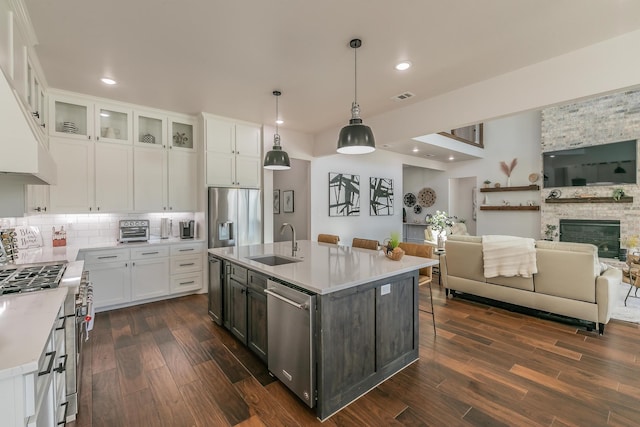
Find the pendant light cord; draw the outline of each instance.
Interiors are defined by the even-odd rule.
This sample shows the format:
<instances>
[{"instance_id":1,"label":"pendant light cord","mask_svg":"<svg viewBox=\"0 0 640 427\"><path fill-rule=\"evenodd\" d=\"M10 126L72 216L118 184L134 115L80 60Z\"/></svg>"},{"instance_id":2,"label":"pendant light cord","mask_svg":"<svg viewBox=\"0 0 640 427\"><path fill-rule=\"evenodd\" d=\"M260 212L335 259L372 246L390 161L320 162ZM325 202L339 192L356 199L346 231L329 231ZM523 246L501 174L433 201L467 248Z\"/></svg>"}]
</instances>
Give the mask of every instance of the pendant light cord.
<instances>
[{"instance_id":1,"label":"pendant light cord","mask_svg":"<svg viewBox=\"0 0 640 427\"><path fill-rule=\"evenodd\" d=\"M354 96L354 101L356 105L357 103L357 48L358 47L354 48Z\"/></svg>"}]
</instances>

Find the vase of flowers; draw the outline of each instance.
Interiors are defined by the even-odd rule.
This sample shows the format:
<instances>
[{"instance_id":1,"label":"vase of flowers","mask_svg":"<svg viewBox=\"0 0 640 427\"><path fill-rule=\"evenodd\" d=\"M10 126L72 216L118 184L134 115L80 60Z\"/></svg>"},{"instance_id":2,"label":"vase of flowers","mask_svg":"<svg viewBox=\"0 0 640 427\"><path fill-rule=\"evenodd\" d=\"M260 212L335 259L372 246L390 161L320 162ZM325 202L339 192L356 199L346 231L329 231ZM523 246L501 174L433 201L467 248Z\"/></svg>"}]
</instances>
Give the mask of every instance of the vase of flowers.
<instances>
[{"instance_id":1,"label":"vase of flowers","mask_svg":"<svg viewBox=\"0 0 640 427\"><path fill-rule=\"evenodd\" d=\"M443 211L436 211L436 214L428 214L426 218L426 222L430 227L437 235L437 239L438 249L444 249L444 246L446 239L447 230L452 226L453 226L455 217L449 215Z\"/></svg>"}]
</instances>

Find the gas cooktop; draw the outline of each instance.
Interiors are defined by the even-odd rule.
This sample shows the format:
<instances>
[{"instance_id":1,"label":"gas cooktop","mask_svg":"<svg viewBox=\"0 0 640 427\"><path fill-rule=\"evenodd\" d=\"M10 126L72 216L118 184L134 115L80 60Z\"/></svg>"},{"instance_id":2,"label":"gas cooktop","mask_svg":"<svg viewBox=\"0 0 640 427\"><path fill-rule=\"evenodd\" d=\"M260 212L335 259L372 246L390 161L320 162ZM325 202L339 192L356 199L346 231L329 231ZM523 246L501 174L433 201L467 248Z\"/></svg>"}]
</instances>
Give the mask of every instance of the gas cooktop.
<instances>
[{"instance_id":1,"label":"gas cooktop","mask_svg":"<svg viewBox=\"0 0 640 427\"><path fill-rule=\"evenodd\" d=\"M15 293L22 293L57 287L61 279L65 269L66 263L45 263L41 264L28 264L20 266L8 266L0 267L0 295Z\"/></svg>"}]
</instances>

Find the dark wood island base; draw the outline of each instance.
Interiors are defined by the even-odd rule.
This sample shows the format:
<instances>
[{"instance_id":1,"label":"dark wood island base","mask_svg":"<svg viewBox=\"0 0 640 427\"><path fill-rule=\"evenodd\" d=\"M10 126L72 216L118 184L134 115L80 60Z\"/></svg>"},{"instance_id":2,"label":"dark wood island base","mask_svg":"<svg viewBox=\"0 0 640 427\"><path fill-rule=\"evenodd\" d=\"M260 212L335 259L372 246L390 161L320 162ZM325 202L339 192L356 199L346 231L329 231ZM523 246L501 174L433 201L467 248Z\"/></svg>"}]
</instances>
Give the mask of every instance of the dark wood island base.
<instances>
[{"instance_id":1,"label":"dark wood island base","mask_svg":"<svg viewBox=\"0 0 640 427\"><path fill-rule=\"evenodd\" d=\"M416 271L361 285L348 289L318 296L316 344L317 358L317 416L323 421L405 367L418 360L419 337L418 304L418 275Z\"/></svg>"}]
</instances>

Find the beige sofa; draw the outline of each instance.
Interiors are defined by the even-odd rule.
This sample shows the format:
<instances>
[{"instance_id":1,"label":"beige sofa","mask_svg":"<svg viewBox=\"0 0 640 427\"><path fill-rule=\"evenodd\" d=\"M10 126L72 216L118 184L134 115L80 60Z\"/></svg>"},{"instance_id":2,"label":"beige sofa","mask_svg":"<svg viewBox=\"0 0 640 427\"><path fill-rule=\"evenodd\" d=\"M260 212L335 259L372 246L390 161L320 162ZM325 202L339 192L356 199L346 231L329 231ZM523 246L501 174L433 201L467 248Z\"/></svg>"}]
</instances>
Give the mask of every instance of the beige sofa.
<instances>
[{"instance_id":1,"label":"beige sofa","mask_svg":"<svg viewBox=\"0 0 640 427\"><path fill-rule=\"evenodd\" d=\"M603 333L605 324L609 322L618 287L622 277L622 271L611 267L602 272L602 266L598 259L596 246L588 244L544 241L536 241L536 260L538 273L529 278L517 277L503 277L485 278L483 266L482 236L461 236L451 235L446 242L446 254L441 260L442 280L447 291L458 291L529 308L593 322L597 324L599 332Z\"/></svg>"}]
</instances>

